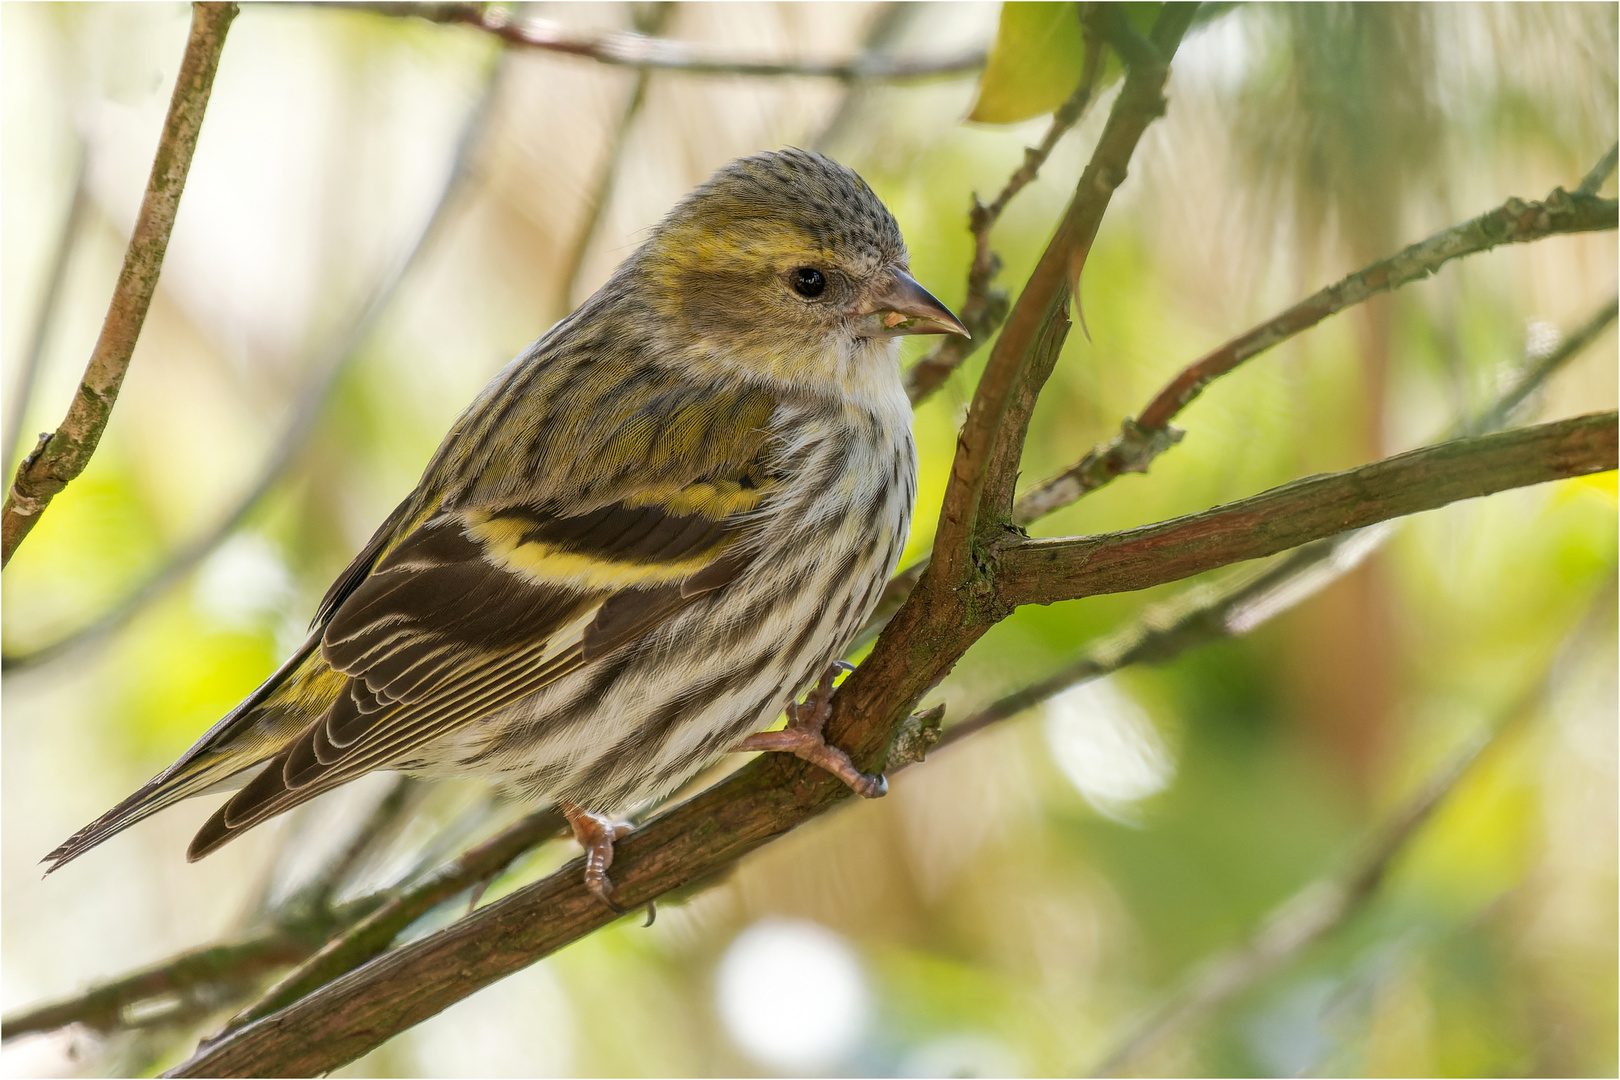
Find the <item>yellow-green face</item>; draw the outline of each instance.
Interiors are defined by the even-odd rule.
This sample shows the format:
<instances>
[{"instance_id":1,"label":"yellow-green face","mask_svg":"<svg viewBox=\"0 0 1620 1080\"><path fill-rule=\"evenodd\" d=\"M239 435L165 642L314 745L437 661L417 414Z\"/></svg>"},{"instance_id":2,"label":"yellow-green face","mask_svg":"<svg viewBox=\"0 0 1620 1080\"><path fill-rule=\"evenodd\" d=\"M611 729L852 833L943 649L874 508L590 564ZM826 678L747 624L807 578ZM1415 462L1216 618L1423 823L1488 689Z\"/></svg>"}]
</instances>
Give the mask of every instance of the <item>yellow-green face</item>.
<instances>
[{"instance_id":1,"label":"yellow-green face","mask_svg":"<svg viewBox=\"0 0 1620 1080\"><path fill-rule=\"evenodd\" d=\"M637 259L641 290L652 297L660 321L688 344L758 358L772 368L854 340L910 333L965 333L959 321L909 277L906 247L892 214L854 172L817 154L789 149L734 161L680 204L658 228Z\"/></svg>"}]
</instances>

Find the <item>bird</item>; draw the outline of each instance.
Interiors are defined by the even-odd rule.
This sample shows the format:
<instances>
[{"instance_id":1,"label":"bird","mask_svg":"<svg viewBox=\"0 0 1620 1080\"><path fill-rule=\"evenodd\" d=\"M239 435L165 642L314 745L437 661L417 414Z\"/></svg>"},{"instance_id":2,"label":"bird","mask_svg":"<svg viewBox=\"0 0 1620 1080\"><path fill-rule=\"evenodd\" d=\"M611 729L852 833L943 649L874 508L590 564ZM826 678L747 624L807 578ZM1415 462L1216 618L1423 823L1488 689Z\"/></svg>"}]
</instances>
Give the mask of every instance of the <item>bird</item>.
<instances>
[{"instance_id":1,"label":"bird","mask_svg":"<svg viewBox=\"0 0 1620 1080\"><path fill-rule=\"evenodd\" d=\"M867 798L886 788L821 736L844 652L876 604L907 543L918 468L898 355L902 335L969 333L952 312L915 280L897 220L857 172L819 153L791 147L732 160L674 206L598 291L505 366L455 421L418 481L323 596L303 646L170 766L44 857L50 872L160 809L205 792L234 791L192 839L186 858L196 861L258 824L371 771L483 779L504 795L561 810L586 853L585 886L612 907L612 845L628 828L622 817L654 802L732 750L788 751L828 769ZM786 728L764 732L786 710Z\"/></svg>"}]
</instances>

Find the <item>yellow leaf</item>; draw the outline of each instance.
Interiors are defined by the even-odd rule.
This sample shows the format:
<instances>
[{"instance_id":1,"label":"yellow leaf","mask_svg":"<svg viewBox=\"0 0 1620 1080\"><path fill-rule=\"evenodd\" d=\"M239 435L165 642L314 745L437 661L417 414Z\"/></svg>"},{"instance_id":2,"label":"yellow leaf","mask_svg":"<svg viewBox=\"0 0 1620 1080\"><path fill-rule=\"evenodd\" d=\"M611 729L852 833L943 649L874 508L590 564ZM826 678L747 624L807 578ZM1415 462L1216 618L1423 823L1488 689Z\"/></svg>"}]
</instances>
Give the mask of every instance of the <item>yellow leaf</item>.
<instances>
[{"instance_id":1,"label":"yellow leaf","mask_svg":"<svg viewBox=\"0 0 1620 1080\"><path fill-rule=\"evenodd\" d=\"M1009 2L1003 4L997 36L979 87L977 100L967 119L994 124L1011 123L1054 110L1074 92L1082 75L1085 54L1077 3Z\"/></svg>"}]
</instances>

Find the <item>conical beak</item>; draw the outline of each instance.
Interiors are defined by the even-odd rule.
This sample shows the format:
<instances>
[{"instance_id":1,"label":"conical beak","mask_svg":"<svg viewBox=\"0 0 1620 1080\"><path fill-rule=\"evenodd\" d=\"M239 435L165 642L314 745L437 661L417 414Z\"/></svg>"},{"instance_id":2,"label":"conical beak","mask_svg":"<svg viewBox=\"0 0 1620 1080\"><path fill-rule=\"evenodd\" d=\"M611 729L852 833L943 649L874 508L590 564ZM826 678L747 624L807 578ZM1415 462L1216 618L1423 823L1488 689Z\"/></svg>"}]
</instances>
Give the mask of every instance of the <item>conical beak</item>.
<instances>
[{"instance_id":1,"label":"conical beak","mask_svg":"<svg viewBox=\"0 0 1620 1080\"><path fill-rule=\"evenodd\" d=\"M874 290L862 296L853 309L846 311L857 335L863 337L885 337L906 334L953 334L970 338L968 330L953 313L906 272L892 267Z\"/></svg>"}]
</instances>

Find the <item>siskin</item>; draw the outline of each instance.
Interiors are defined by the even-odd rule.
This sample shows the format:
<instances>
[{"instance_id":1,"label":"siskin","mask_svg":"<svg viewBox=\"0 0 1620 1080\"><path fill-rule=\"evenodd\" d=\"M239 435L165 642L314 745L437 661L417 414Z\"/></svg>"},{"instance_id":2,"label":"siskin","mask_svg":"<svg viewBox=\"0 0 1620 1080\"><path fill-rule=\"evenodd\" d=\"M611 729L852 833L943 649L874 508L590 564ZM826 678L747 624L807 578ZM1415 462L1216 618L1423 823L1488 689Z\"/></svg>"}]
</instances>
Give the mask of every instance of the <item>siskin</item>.
<instances>
[{"instance_id":1,"label":"siskin","mask_svg":"<svg viewBox=\"0 0 1620 1080\"><path fill-rule=\"evenodd\" d=\"M47 856L52 870L180 798L239 786L192 840L187 858L200 859L256 824L375 769L483 778L522 800L559 806L587 853L586 884L608 904L615 817L662 796L732 749L785 749L831 770L868 798L883 793L883 780L863 774L820 737L839 657L875 605L908 537L917 465L897 359L897 334L968 333L953 314L909 276L907 251L894 217L855 172L820 155L792 148L733 161L677 205L599 291L500 372L455 423L412 490L325 595L304 646L171 766ZM789 728L752 737L787 705ZM821 676L804 706L790 703Z\"/></svg>"}]
</instances>

